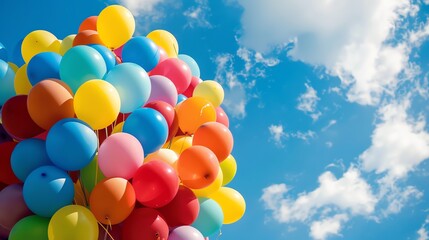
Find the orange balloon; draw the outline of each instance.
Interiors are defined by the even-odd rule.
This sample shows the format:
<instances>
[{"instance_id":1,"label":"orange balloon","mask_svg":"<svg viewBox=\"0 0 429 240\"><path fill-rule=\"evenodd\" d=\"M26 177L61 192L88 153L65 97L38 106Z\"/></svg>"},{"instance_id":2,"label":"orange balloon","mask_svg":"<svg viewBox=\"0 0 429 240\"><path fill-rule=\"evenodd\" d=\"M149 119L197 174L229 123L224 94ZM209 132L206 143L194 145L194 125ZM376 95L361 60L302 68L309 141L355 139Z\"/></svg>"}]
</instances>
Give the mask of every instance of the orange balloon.
<instances>
[{"instance_id":1,"label":"orange balloon","mask_svg":"<svg viewBox=\"0 0 429 240\"><path fill-rule=\"evenodd\" d=\"M104 45L99 36L98 32L97 32L93 30L83 30L83 31L78 33L75 37L73 41L73 46L82 45L97 44Z\"/></svg>"},{"instance_id":2,"label":"orange balloon","mask_svg":"<svg viewBox=\"0 0 429 240\"><path fill-rule=\"evenodd\" d=\"M177 161L177 170L180 178L183 184L188 187L194 189L200 189L208 186L215 181L219 171L219 163L217 159L215 154L209 149L203 146L192 146L185 150L179 157Z\"/></svg>"},{"instance_id":3,"label":"orange balloon","mask_svg":"<svg viewBox=\"0 0 429 240\"><path fill-rule=\"evenodd\" d=\"M220 123L216 122L209 122L200 126L196 131L194 135L192 145L199 145L204 146L212 150L220 162L221 162L229 156L232 150L233 146L233 138L232 134L228 128L224 125Z\"/></svg>"},{"instance_id":4,"label":"orange balloon","mask_svg":"<svg viewBox=\"0 0 429 240\"><path fill-rule=\"evenodd\" d=\"M216 121L216 111L214 107L211 102L210 102L204 98L200 97L191 97L182 102L177 112L178 116L179 126L182 131L186 134L192 134L196 131L198 127L207 122L211 122Z\"/></svg>"},{"instance_id":5,"label":"orange balloon","mask_svg":"<svg viewBox=\"0 0 429 240\"><path fill-rule=\"evenodd\" d=\"M115 178L111 178L105 179L100 182L96 185L91 193L90 198L90 209L98 221L104 224L111 225L117 224L123 221L130 215L134 208L136 200L136 197L134 189L130 182L122 178L117 177Z\"/></svg>"},{"instance_id":6,"label":"orange balloon","mask_svg":"<svg viewBox=\"0 0 429 240\"><path fill-rule=\"evenodd\" d=\"M98 16L91 16L82 21L82 23L80 24L78 32L81 32L85 30L92 30L97 31L97 22Z\"/></svg>"},{"instance_id":7,"label":"orange balloon","mask_svg":"<svg viewBox=\"0 0 429 240\"><path fill-rule=\"evenodd\" d=\"M38 83L30 90L27 101L28 112L35 123L44 129L47 130L58 121L65 118L73 118L75 115L73 104L73 97L71 89L62 81L54 79L47 79Z\"/></svg>"}]
</instances>

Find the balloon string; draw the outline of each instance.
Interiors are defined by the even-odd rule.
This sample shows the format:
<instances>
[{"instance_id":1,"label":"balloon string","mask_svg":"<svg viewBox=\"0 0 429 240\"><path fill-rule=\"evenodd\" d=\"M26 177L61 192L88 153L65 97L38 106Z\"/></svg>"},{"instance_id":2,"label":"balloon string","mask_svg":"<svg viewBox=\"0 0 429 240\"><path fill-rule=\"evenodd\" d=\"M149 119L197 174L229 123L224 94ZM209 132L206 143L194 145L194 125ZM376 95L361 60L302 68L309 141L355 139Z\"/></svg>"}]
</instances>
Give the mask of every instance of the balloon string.
<instances>
[{"instance_id":1,"label":"balloon string","mask_svg":"<svg viewBox=\"0 0 429 240\"><path fill-rule=\"evenodd\" d=\"M99 169L98 160L98 156L95 163L96 164L95 171L94 187L97 183L98 175L98 167ZM97 153L98 155L100 145L99 140L99 132L100 131L96 130L97 136Z\"/></svg>"},{"instance_id":2,"label":"balloon string","mask_svg":"<svg viewBox=\"0 0 429 240\"><path fill-rule=\"evenodd\" d=\"M106 231L104 232L108 234L107 235L111 238L109 239L114 240L113 236L109 233L107 228L101 223L98 221L97 221L100 226Z\"/></svg>"}]
</instances>

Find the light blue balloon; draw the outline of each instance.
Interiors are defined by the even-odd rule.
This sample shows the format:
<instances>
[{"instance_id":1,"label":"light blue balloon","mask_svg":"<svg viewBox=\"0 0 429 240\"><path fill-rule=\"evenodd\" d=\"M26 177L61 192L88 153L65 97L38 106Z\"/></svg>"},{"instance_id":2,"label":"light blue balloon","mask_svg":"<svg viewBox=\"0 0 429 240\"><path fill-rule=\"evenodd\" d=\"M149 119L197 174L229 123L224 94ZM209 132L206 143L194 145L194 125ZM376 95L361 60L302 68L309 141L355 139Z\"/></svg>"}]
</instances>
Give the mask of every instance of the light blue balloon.
<instances>
[{"instance_id":1,"label":"light blue balloon","mask_svg":"<svg viewBox=\"0 0 429 240\"><path fill-rule=\"evenodd\" d=\"M8 56L7 51L4 45L0 42L0 60L6 61L7 63L8 59Z\"/></svg>"},{"instance_id":2,"label":"light blue balloon","mask_svg":"<svg viewBox=\"0 0 429 240\"><path fill-rule=\"evenodd\" d=\"M51 161L60 168L69 171L75 171L81 169L90 163L96 154L98 143L98 139L96 135L89 125L80 120L72 118L67 118L61 120L51 127L47 136L46 145L47 153Z\"/></svg>"},{"instance_id":3,"label":"light blue balloon","mask_svg":"<svg viewBox=\"0 0 429 240\"><path fill-rule=\"evenodd\" d=\"M107 71L106 64L102 56L98 51L91 47L83 45L79 45L72 48L67 51L62 58L60 65L60 76L63 81L67 83L74 93L75 93L80 86L84 83L89 80L96 79L102 79L106 72Z\"/></svg>"},{"instance_id":4,"label":"light blue balloon","mask_svg":"<svg viewBox=\"0 0 429 240\"><path fill-rule=\"evenodd\" d=\"M176 105L182 102L188 98L184 95L182 94L179 94L178 97Z\"/></svg>"},{"instance_id":5,"label":"light blue balloon","mask_svg":"<svg viewBox=\"0 0 429 240\"><path fill-rule=\"evenodd\" d=\"M200 209L199 214L197 218L192 225L194 227L200 231L203 235L203 236L207 237L219 231L222 225L224 218L223 212L221 208L218 203L211 199L205 198L198 198L200 205Z\"/></svg>"},{"instance_id":6,"label":"light blue balloon","mask_svg":"<svg viewBox=\"0 0 429 240\"><path fill-rule=\"evenodd\" d=\"M123 132L128 133L132 135L138 139L142 146L145 154L146 155L156 151L162 147L165 143L167 139L168 135L168 126L166 121L162 114L155 110L150 108L141 108L132 112L125 121L123 128Z\"/></svg>"},{"instance_id":7,"label":"light blue balloon","mask_svg":"<svg viewBox=\"0 0 429 240\"><path fill-rule=\"evenodd\" d=\"M5 102L10 98L16 95L14 87L14 83L15 73L8 63L0 59L0 106L4 105Z\"/></svg>"},{"instance_id":8,"label":"light blue balloon","mask_svg":"<svg viewBox=\"0 0 429 240\"><path fill-rule=\"evenodd\" d=\"M178 57L180 59L186 63L189 67L192 73L192 77L193 76L200 78L200 69L197 63L193 58L188 55L183 54L179 54Z\"/></svg>"},{"instance_id":9,"label":"light blue balloon","mask_svg":"<svg viewBox=\"0 0 429 240\"><path fill-rule=\"evenodd\" d=\"M113 52L106 47L102 45L96 44L92 45L88 45L98 51L100 53L104 60L106 65L106 69L108 73L116 64L116 58Z\"/></svg>"},{"instance_id":10,"label":"light blue balloon","mask_svg":"<svg viewBox=\"0 0 429 240\"><path fill-rule=\"evenodd\" d=\"M46 150L46 144L44 140L38 139L27 139L18 143L14 149L11 156L11 166L13 171L17 178L24 182L28 175L34 170L42 166L53 165L48 156Z\"/></svg>"},{"instance_id":11,"label":"light blue balloon","mask_svg":"<svg viewBox=\"0 0 429 240\"><path fill-rule=\"evenodd\" d=\"M128 113L133 111L141 107L146 103L149 98L151 91L151 82L149 77L147 73L143 68L136 64L132 63L123 63L114 67L110 72L105 75L105 80L110 83L115 87L119 94L121 102L120 113Z\"/></svg>"},{"instance_id":12,"label":"light blue balloon","mask_svg":"<svg viewBox=\"0 0 429 240\"><path fill-rule=\"evenodd\" d=\"M37 215L44 217L50 217L58 210L63 207L72 203L74 196L74 188L73 181L65 171L53 166L42 166L31 172L24 183L23 190L23 194L24 200L30 210Z\"/></svg>"}]
</instances>

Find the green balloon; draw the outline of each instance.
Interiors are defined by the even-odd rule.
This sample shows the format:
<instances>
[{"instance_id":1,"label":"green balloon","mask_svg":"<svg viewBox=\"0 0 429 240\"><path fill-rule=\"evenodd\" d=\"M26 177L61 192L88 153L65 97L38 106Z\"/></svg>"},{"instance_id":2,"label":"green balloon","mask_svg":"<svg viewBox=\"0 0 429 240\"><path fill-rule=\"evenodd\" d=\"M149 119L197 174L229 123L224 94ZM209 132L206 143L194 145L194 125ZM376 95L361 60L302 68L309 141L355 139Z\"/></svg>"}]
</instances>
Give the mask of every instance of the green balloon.
<instances>
[{"instance_id":1,"label":"green balloon","mask_svg":"<svg viewBox=\"0 0 429 240\"><path fill-rule=\"evenodd\" d=\"M80 179L83 186L89 194L91 193L97 183L104 179L105 179L105 177L101 171L98 166L98 155L96 155L92 161L85 167L81 170L80 175Z\"/></svg>"},{"instance_id":2,"label":"green balloon","mask_svg":"<svg viewBox=\"0 0 429 240\"><path fill-rule=\"evenodd\" d=\"M220 230L223 224L224 216L221 208L218 203L211 199L207 198L198 198L200 205L200 209L199 214L197 218L192 225L193 227L197 229L206 237L210 236Z\"/></svg>"},{"instance_id":3,"label":"green balloon","mask_svg":"<svg viewBox=\"0 0 429 240\"><path fill-rule=\"evenodd\" d=\"M36 215L32 215L22 219L14 225L11 231L8 240L23 240L27 239L38 240L48 240L48 227L50 218L41 217Z\"/></svg>"}]
</instances>

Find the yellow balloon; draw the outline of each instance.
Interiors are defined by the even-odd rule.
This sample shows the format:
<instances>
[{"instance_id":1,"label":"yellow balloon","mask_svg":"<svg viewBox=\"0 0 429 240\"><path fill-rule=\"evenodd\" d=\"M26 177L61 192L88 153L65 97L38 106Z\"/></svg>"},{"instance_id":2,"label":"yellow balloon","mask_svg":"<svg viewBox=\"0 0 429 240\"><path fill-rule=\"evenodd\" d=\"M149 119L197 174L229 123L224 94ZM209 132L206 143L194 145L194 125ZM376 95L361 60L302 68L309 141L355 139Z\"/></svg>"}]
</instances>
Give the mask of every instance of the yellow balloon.
<instances>
[{"instance_id":1,"label":"yellow balloon","mask_svg":"<svg viewBox=\"0 0 429 240\"><path fill-rule=\"evenodd\" d=\"M227 187L221 187L218 191L209 196L210 198L216 201L221 207L224 214L224 219L223 224L230 224L235 222L242 218L244 214L246 209L246 205L245 201L243 197L239 192L234 189Z\"/></svg>"},{"instance_id":2,"label":"yellow balloon","mask_svg":"<svg viewBox=\"0 0 429 240\"><path fill-rule=\"evenodd\" d=\"M167 148L172 150L178 154L179 155L186 149L192 146L192 139L194 139L190 136L179 136L175 137L166 143L163 147L163 148Z\"/></svg>"},{"instance_id":3,"label":"yellow balloon","mask_svg":"<svg viewBox=\"0 0 429 240\"><path fill-rule=\"evenodd\" d=\"M71 34L73 35L69 35L62 40L59 51L59 54L63 56L73 45L74 37L75 39L76 34Z\"/></svg>"},{"instance_id":4,"label":"yellow balloon","mask_svg":"<svg viewBox=\"0 0 429 240\"><path fill-rule=\"evenodd\" d=\"M208 197L212 194L220 189L222 185L223 179L223 174L221 170L219 170L218 174L214 182L212 183L208 186L204 188L200 189L191 189L197 197Z\"/></svg>"},{"instance_id":5,"label":"yellow balloon","mask_svg":"<svg viewBox=\"0 0 429 240\"><path fill-rule=\"evenodd\" d=\"M74 109L77 117L90 125L95 130L102 129L112 124L118 116L120 108L120 98L118 93L114 86L107 82L99 79L94 79L82 84L77 91L74 98Z\"/></svg>"},{"instance_id":6,"label":"yellow balloon","mask_svg":"<svg viewBox=\"0 0 429 240\"><path fill-rule=\"evenodd\" d=\"M118 133L123 131L123 128L124 122L121 122L115 126L111 134Z\"/></svg>"},{"instance_id":7,"label":"yellow balloon","mask_svg":"<svg viewBox=\"0 0 429 240\"><path fill-rule=\"evenodd\" d=\"M230 154L227 158L220 163L220 167L223 173L223 181L222 186L224 186L231 182L234 177L235 177L237 169L237 164L235 158L231 155Z\"/></svg>"},{"instance_id":8,"label":"yellow balloon","mask_svg":"<svg viewBox=\"0 0 429 240\"><path fill-rule=\"evenodd\" d=\"M62 41L63 40L59 40L57 39L49 46L48 51L50 52L54 52L59 54L60 53L60 49Z\"/></svg>"},{"instance_id":9,"label":"yellow balloon","mask_svg":"<svg viewBox=\"0 0 429 240\"><path fill-rule=\"evenodd\" d=\"M55 46L59 43L56 42L57 38L51 33L47 31L43 30L37 30L28 34L23 40L21 47L21 51L24 61L28 63L31 58L35 55L42 52L49 51L50 51L50 48L54 48L55 50Z\"/></svg>"},{"instance_id":10,"label":"yellow balloon","mask_svg":"<svg viewBox=\"0 0 429 240\"><path fill-rule=\"evenodd\" d=\"M16 64L12 62L8 62L8 64L12 69L15 73L17 72L19 68Z\"/></svg>"},{"instance_id":11,"label":"yellow balloon","mask_svg":"<svg viewBox=\"0 0 429 240\"><path fill-rule=\"evenodd\" d=\"M146 163L155 160L159 160L164 162L168 164L174 168L175 167L175 163L178 159L178 154L174 151L170 149L162 148L161 149L146 156L145 160L144 158L144 163Z\"/></svg>"},{"instance_id":12,"label":"yellow balloon","mask_svg":"<svg viewBox=\"0 0 429 240\"><path fill-rule=\"evenodd\" d=\"M103 43L112 49L118 48L125 43L131 38L134 33L135 29L135 20L131 12L126 8L122 6L118 5L112 5L103 9L99 15L97 21L97 29L99 36Z\"/></svg>"},{"instance_id":13,"label":"yellow balloon","mask_svg":"<svg viewBox=\"0 0 429 240\"><path fill-rule=\"evenodd\" d=\"M202 97L211 102L214 106L215 107L217 107L221 105L224 99L224 91L222 87L218 82L211 80L207 80L199 83L195 88L193 92L193 96L197 96Z\"/></svg>"},{"instance_id":14,"label":"yellow balloon","mask_svg":"<svg viewBox=\"0 0 429 240\"><path fill-rule=\"evenodd\" d=\"M151 39L155 44L164 49L168 56L168 57L173 58L177 58L177 57L179 50L178 42L177 41L173 34L165 30L154 30L147 35L147 38Z\"/></svg>"},{"instance_id":15,"label":"yellow balloon","mask_svg":"<svg viewBox=\"0 0 429 240\"><path fill-rule=\"evenodd\" d=\"M28 95L29 91L31 90L32 86L28 78L27 73L27 63L26 63L20 67L16 73L14 80L14 85L15 91L17 95Z\"/></svg>"},{"instance_id":16,"label":"yellow balloon","mask_svg":"<svg viewBox=\"0 0 429 240\"><path fill-rule=\"evenodd\" d=\"M84 240L97 240L99 232L98 227L97 221L92 212L85 207L78 205L68 205L58 210L52 217L49 223L48 230L48 236L49 240L77 240L75 239Z\"/></svg>"}]
</instances>

